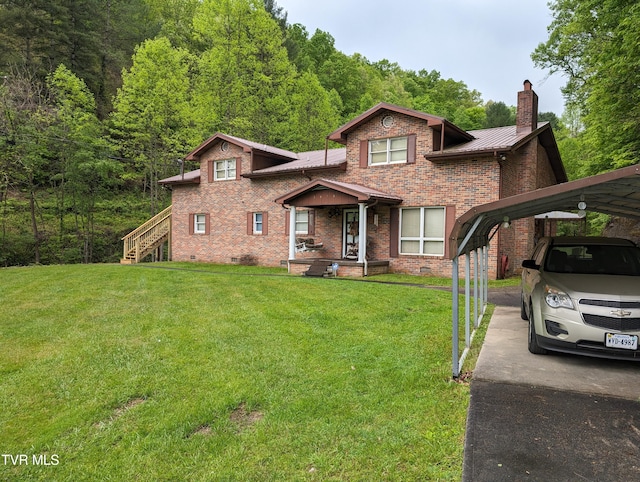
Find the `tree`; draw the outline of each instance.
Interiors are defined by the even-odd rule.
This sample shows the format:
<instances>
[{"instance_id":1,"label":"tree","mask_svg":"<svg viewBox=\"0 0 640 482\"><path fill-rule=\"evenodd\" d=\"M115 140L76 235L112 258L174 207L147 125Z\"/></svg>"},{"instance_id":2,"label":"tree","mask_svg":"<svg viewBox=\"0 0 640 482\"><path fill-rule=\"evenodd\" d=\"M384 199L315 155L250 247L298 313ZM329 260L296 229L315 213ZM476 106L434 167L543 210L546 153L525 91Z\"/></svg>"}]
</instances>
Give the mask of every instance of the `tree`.
<instances>
[{"instance_id":1,"label":"tree","mask_svg":"<svg viewBox=\"0 0 640 482\"><path fill-rule=\"evenodd\" d=\"M93 261L93 250L96 230L95 219L96 204L102 195L109 192L109 188L115 185L119 177L120 165L110 158L103 125L97 118L95 99L85 83L62 64L47 80L55 110L55 120L49 128L49 135L57 160L58 169L52 173L51 180L57 194L58 204L60 262L79 261L73 257L65 258L66 213L71 210L74 221L74 238L77 242L77 251L81 262L88 263Z\"/></svg>"},{"instance_id":2,"label":"tree","mask_svg":"<svg viewBox=\"0 0 640 482\"><path fill-rule=\"evenodd\" d=\"M589 151L589 165L586 171L591 174L604 171L638 162L640 154L640 131L637 127L640 120L640 91L637 87L640 83L640 3L630 0L557 0L550 4L554 18L549 28L550 34L546 43L539 45L532 56L538 66L565 73L569 79L564 91L568 106L580 108L584 125L584 145Z\"/></svg>"},{"instance_id":3,"label":"tree","mask_svg":"<svg viewBox=\"0 0 640 482\"><path fill-rule=\"evenodd\" d=\"M41 247L45 234L41 229L41 220L38 199L41 190L47 183L50 161L52 156L47 131L54 119L47 91L42 83L38 81L33 73L26 69L14 68L4 80L2 100L2 111L0 119L0 132L2 132L2 174L5 191L11 188L25 192L29 202L29 222L31 233L31 245L34 263L41 263ZM3 245L7 241L3 236Z\"/></svg>"},{"instance_id":4,"label":"tree","mask_svg":"<svg viewBox=\"0 0 640 482\"><path fill-rule=\"evenodd\" d=\"M340 117L339 110L332 101L331 95L323 88L315 75L310 72L305 72L296 78L290 97L292 115L286 145L289 149L299 152L325 148L324 140L328 133L338 126Z\"/></svg>"},{"instance_id":5,"label":"tree","mask_svg":"<svg viewBox=\"0 0 640 482\"><path fill-rule=\"evenodd\" d=\"M59 64L64 64L84 81L97 98L99 115L104 117L110 108L111 98L120 82L120 70L129 63L135 45L149 36L155 35L157 21L151 18L144 2L153 0L81 0L77 1L55 0L0 0L0 35L3 47L0 51L0 71L12 65L24 67L34 74L42 83Z\"/></svg>"},{"instance_id":6,"label":"tree","mask_svg":"<svg viewBox=\"0 0 640 482\"><path fill-rule=\"evenodd\" d=\"M485 128L489 128L507 126L515 124L515 112L503 102L488 101L485 107L486 117L484 125Z\"/></svg>"},{"instance_id":7,"label":"tree","mask_svg":"<svg viewBox=\"0 0 640 482\"><path fill-rule=\"evenodd\" d=\"M161 37L143 43L136 51L131 69L123 73L123 86L118 91L114 104L114 110L110 119L111 135L122 156L130 161L126 174L128 180L138 181L149 198L150 215L156 214L167 203L158 187L157 180L172 174L176 159L181 158L196 142L197 135L192 127L191 86L189 73L195 59L185 50L174 48L166 38Z\"/></svg>"},{"instance_id":8,"label":"tree","mask_svg":"<svg viewBox=\"0 0 640 482\"><path fill-rule=\"evenodd\" d=\"M264 9L262 3L255 0L236 0L214 1L210 0L203 2L194 20L195 33L207 48L200 58L196 82L197 118L202 132L224 131L256 141L279 146L289 126L289 102L287 97L296 73L288 58L279 26Z\"/></svg>"}]
</instances>

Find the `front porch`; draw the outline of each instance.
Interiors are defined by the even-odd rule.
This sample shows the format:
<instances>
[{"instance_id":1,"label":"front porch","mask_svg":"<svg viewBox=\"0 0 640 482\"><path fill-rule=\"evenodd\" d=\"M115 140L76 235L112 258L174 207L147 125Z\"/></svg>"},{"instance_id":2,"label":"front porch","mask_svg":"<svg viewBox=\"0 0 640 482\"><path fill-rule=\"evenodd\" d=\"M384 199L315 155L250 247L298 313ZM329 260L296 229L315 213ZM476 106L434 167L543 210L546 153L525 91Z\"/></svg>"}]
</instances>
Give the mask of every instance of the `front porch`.
<instances>
[{"instance_id":1,"label":"front porch","mask_svg":"<svg viewBox=\"0 0 640 482\"><path fill-rule=\"evenodd\" d=\"M359 262L355 260L317 257L310 258L293 259L288 261L288 269L290 274L305 275L313 265L321 267L317 274L310 274L310 276L315 276L320 277L324 276L355 277L361 277L381 274L385 274L389 272L389 260L375 260ZM333 273L333 265L338 265L337 273Z\"/></svg>"},{"instance_id":2,"label":"front porch","mask_svg":"<svg viewBox=\"0 0 640 482\"><path fill-rule=\"evenodd\" d=\"M396 196L363 186L330 180L320 179L309 183L275 200L289 211L289 254L287 262L289 273L311 276L323 276L360 277L388 273L390 268L390 261L386 257L390 254L389 211L390 207L401 203L402 199ZM299 223L298 215L299 208L303 214L311 210ZM332 270L334 265L338 265L337 274ZM380 222L381 216L385 216L386 222Z\"/></svg>"}]
</instances>

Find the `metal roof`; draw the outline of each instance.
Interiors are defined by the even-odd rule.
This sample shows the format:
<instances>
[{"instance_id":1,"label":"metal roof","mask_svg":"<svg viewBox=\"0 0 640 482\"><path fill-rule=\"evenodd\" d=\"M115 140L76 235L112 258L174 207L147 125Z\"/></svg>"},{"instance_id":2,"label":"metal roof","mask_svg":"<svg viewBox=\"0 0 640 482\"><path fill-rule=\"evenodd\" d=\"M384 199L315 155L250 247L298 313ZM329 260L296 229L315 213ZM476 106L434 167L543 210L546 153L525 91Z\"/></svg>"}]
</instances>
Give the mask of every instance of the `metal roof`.
<instances>
[{"instance_id":1,"label":"metal roof","mask_svg":"<svg viewBox=\"0 0 640 482\"><path fill-rule=\"evenodd\" d=\"M430 152L423 157L433 162L448 161L490 155L506 154L508 159L508 154L516 151L533 139L537 137L541 146L545 149L557 182L564 182L568 180L553 133L549 122L540 122L534 131L518 131L517 126L511 126L469 131L474 138L469 141L448 147L443 150Z\"/></svg>"},{"instance_id":2,"label":"metal roof","mask_svg":"<svg viewBox=\"0 0 640 482\"><path fill-rule=\"evenodd\" d=\"M555 210L576 211L578 203L582 201L586 202L586 210L612 215L632 218L640 220L640 163L613 171L532 191L474 207L458 218L449 239L450 251L452 259L461 254L470 252L487 244L491 233L495 227L507 219L511 221Z\"/></svg>"},{"instance_id":3,"label":"metal roof","mask_svg":"<svg viewBox=\"0 0 640 482\"><path fill-rule=\"evenodd\" d=\"M158 181L159 184L200 184L200 169L195 170L191 171L180 174L164 179Z\"/></svg>"},{"instance_id":4,"label":"metal roof","mask_svg":"<svg viewBox=\"0 0 640 482\"><path fill-rule=\"evenodd\" d=\"M297 154L298 159L296 160L257 170L243 175L243 177L253 178L256 177L262 177L287 173L340 167L346 167L346 148L331 149L302 152Z\"/></svg>"},{"instance_id":5,"label":"metal roof","mask_svg":"<svg viewBox=\"0 0 640 482\"><path fill-rule=\"evenodd\" d=\"M214 144L219 141L226 141L237 145L241 147L246 151L255 150L261 151L281 158L290 160L294 160L298 158L296 153L264 144L221 133L218 132L205 141L187 155L185 159L188 160L198 160L200 156Z\"/></svg>"}]
</instances>

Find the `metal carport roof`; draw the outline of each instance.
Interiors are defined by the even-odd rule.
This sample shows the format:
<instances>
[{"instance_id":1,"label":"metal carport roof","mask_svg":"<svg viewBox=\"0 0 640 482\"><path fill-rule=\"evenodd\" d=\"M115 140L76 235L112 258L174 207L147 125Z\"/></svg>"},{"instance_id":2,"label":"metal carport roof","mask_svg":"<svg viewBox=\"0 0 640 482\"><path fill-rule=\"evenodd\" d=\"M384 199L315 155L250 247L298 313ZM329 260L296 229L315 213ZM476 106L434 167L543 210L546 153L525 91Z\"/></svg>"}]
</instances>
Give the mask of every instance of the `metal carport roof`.
<instances>
[{"instance_id":1,"label":"metal carport roof","mask_svg":"<svg viewBox=\"0 0 640 482\"><path fill-rule=\"evenodd\" d=\"M613 215L632 218L640 220L640 163L610 172L548 187L510 197L475 207L458 218L449 239L452 264L452 333L453 377L457 378L465 358L469 351L474 334L484 313L487 299L487 287L488 245L494 228L504 222L533 216L550 211L570 211L578 209L578 203L584 202L587 210ZM464 256L465 282L464 290L465 308L465 347L461 355L459 349L459 293L459 259ZM473 295L470 289L473 277ZM471 298L473 298L473 314L471 308ZM473 264L473 275L470 269Z\"/></svg>"},{"instance_id":2,"label":"metal carport roof","mask_svg":"<svg viewBox=\"0 0 640 482\"><path fill-rule=\"evenodd\" d=\"M634 218L640 220L640 163L613 171L532 191L474 207L458 218L449 239L451 258L473 251L488 244L492 229L506 220L510 221L556 210L570 211L578 209L577 204L583 200L586 204L586 210L618 216Z\"/></svg>"}]
</instances>

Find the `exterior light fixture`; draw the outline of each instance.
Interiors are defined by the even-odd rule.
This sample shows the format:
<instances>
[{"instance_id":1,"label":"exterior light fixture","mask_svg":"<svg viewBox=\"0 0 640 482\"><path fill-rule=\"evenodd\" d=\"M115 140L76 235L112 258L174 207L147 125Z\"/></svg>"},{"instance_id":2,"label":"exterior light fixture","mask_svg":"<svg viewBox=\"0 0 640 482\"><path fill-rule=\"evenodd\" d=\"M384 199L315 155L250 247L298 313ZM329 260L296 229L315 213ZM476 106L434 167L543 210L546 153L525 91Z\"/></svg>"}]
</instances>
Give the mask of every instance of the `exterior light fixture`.
<instances>
[{"instance_id":1,"label":"exterior light fixture","mask_svg":"<svg viewBox=\"0 0 640 482\"><path fill-rule=\"evenodd\" d=\"M511 226L510 220L508 216L504 216L502 224L502 228L506 229L510 227L510 224Z\"/></svg>"},{"instance_id":2,"label":"exterior light fixture","mask_svg":"<svg viewBox=\"0 0 640 482\"><path fill-rule=\"evenodd\" d=\"M581 196L581 199L577 206L578 208L578 215L582 217L586 215L586 211L587 205L585 201L584 200L583 196Z\"/></svg>"}]
</instances>

